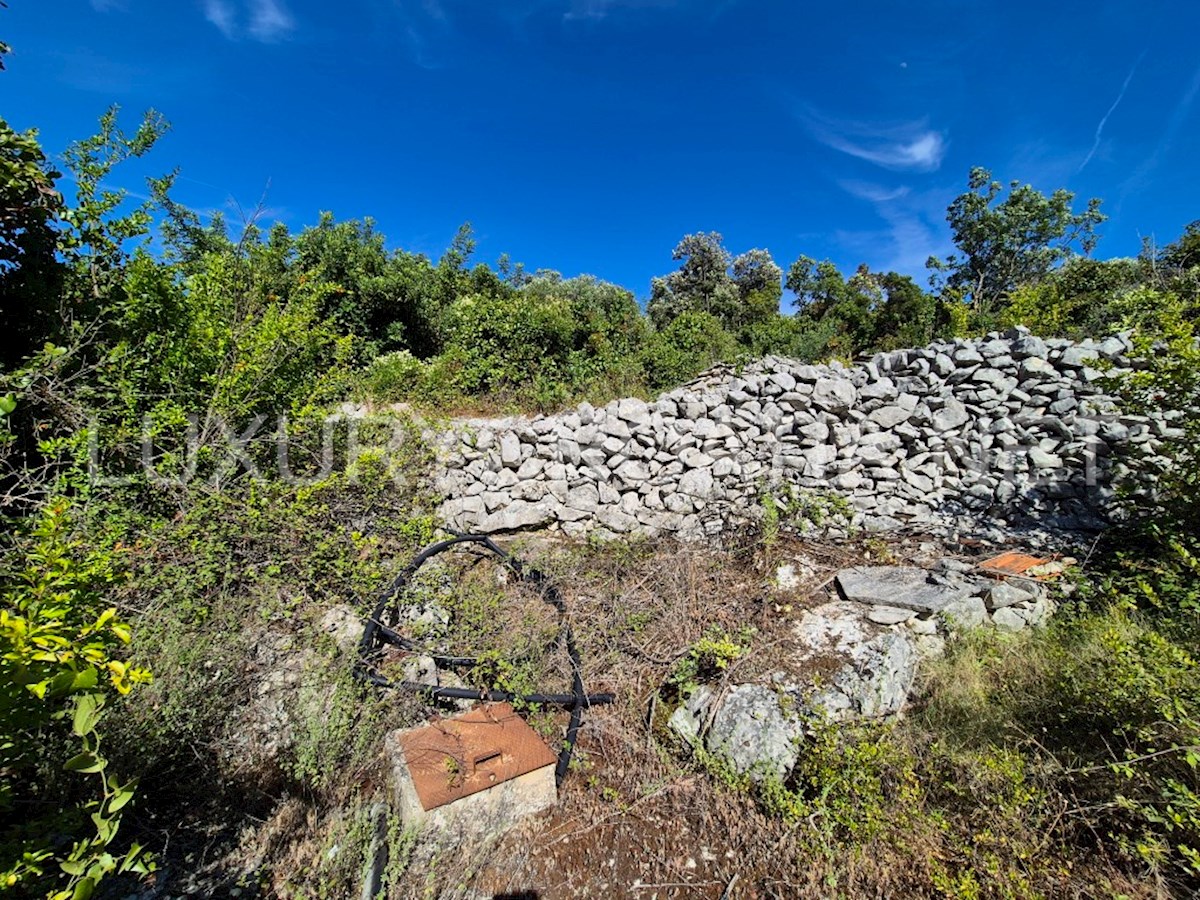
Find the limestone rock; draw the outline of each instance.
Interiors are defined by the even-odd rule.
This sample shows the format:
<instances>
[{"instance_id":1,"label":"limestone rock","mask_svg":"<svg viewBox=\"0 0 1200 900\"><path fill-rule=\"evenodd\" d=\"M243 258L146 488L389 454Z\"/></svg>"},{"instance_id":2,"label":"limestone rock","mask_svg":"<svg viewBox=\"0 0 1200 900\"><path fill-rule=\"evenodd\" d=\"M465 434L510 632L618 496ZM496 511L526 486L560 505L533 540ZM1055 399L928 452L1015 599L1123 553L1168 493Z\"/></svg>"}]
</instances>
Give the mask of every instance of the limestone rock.
<instances>
[{"instance_id":1,"label":"limestone rock","mask_svg":"<svg viewBox=\"0 0 1200 900\"><path fill-rule=\"evenodd\" d=\"M916 655L913 643L905 632L881 628L866 621L861 607L845 601L834 601L805 612L793 629L800 657L808 661L824 659L835 668L832 674L825 677L815 693L806 693L801 706L816 715L833 720L880 717L896 713L903 707L913 686L916 670Z\"/></svg>"},{"instance_id":2,"label":"limestone rock","mask_svg":"<svg viewBox=\"0 0 1200 900\"><path fill-rule=\"evenodd\" d=\"M928 572L919 568L895 566L880 566L876 567L857 567L844 570L838 573L835 580L840 593L846 600L873 605L892 606L908 609L923 613L939 612L960 596L960 592L930 582Z\"/></svg>"},{"instance_id":3,"label":"limestone rock","mask_svg":"<svg viewBox=\"0 0 1200 900\"><path fill-rule=\"evenodd\" d=\"M735 771L757 780L770 776L782 779L794 766L804 729L802 721L794 712L787 713L783 710L778 693L770 687L756 684L742 684L732 688L715 713L706 741L709 751L723 757Z\"/></svg>"}]
</instances>

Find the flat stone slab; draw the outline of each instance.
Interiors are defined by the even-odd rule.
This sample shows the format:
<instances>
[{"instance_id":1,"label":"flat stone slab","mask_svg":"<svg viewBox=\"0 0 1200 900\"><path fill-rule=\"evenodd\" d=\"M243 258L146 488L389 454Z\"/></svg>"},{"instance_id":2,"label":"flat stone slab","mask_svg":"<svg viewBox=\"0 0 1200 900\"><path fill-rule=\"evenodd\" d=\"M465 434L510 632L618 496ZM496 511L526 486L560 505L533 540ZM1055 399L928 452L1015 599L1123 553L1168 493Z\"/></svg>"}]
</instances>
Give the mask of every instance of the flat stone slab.
<instances>
[{"instance_id":1,"label":"flat stone slab","mask_svg":"<svg viewBox=\"0 0 1200 900\"><path fill-rule=\"evenodd\" d=\"M842 596L847 600L877 606L897 607L923 613L937 613L961 597L963 592L950 587L931 583L928 571L915 567L879 566L875 567L855 567L841 571L836 577L836 584Z\"/></svg>"}]
</instances>

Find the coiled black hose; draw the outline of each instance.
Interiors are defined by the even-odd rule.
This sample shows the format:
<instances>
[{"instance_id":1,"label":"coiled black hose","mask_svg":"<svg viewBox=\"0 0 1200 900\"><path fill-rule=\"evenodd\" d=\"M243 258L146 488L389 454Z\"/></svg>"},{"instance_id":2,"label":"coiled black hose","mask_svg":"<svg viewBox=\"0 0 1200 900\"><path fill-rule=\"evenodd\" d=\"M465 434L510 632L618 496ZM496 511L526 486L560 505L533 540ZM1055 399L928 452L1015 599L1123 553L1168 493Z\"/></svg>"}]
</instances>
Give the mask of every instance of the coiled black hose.
<instances>
[{"instance_id":1,"label":"coiled black hose","mask_svg":"<svg viewBox=\"0 0 1200 900\"><path fill-rule=\"evenodd\" d=\"M563 746L556 767L556 782L561 784L567 772L585 708L614 702L615 696L610 693L587 694L582 678L580 658L561 593L546 574L507 553L485 535L455 533L454 537L433 544L423 549L380 593L371 615L366 622L360 643L356 674L368 683L383 689L399 689L423 694L435 699L473 699L566 707L571 711ZM378 673L375 663L380 653L387 644L411 651L420 651L433 658L436 664L444 667L475 666L479 662L476 658L429 653L385 623L384 618L391 610L393 623L399 620L399 602L419 568L431 558L456 546L468 543L477 544L494 554L519 579L536 587L543 599L554 607L560 616L561 634L572 672L572 688L570 693L548 693L516 694L510 692L433 686L410 681L392 682Z\"/></svg>"}]
</instances>

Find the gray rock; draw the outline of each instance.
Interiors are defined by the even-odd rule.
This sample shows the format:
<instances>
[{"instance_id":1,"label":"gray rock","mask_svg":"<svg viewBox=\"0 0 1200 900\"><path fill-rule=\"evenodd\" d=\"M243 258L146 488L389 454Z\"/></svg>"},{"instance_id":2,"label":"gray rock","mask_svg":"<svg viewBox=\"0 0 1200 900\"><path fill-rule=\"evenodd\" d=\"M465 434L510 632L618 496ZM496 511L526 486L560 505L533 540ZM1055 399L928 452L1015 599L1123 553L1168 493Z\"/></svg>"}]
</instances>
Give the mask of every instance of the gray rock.
<instances>
[{"instance_id":1,"label":"gray rock","mask_svg":"<svg viewBox=\"0 0 1200 900\"><path fill-rule=\"evenodd\" d=\"M947 604L941 611L940 615L951 630L971 630L981 627L987 620L987 612L984 601L978 597L972 596L966 596L955 600Z\"/></svg>"},{"instance_id":2,"label":"gray rock","mask_svg":"<svg viewBox=\"0 0 1200 900\"><path fill-rule=\"evenodd\" d=\"M320 630L331 637L340 650L348 652L354 649L361 640L364 628L361 616L352 608L345 604L339 604L329 609L322 617L320 623Z\"/></svg>"},{"instance_id":3,"label":"gray rock","mask_svg":"<svg viewBox=\"0 0 1200 900\"><path fill-rule=\"evenodd\" d=\"M960 592L944 586L930 583L928 572L920 568L893 566L857 567L844 570L837 574L835 581L842 596L851 601L873 605L894 606L925 613L938 612L960 596Z\"/></svg>"},{"instance_id":4,"label":"gray rock","mask_svg":"<svg viewBox=\"0 0 1200 900\"><path fill-rule=\"evenodd\" d=\"M1046 360L1035 357L1030 357L1022 362L1019 372L1020 379L1023 381L1032 379L1037 380L1052 380L1058 377L1057 372Z\"/></svg>"},{"instance_id":5,"label":"gray rock","mask_svg":"<svg viewBox=\"0 0 1200 900\"><path fill-rule=\"evenodd\" d=\"M1045 342L1039 338L1032 336L1025 336L1016 341L1013 345L1012 353L1014 357L1021 359L1028 357L1047 358L1049 350Z\"/></svg>"},{"instance_id":6,"label":"gray rock","mask_svg":"<svg viewBox=\"0 0 1200 900\"><path fill-rule=\"evenodd\" d=\"M712 457L693 447L683 449L679 454L680 461L686 466L690 468L700 468L712 466L714 461Z\"/></svg>"},{"instance_id":7,"label":"gray rock","mask_svg":"<svg viewBox=\"0 0 1200 900\"><path fill-rule=\"evenodd\" d=\"M826 676L815 692L801 688L802 708L810 714L837 721L860 717L871 718L894 714L902 708L912 688L916 670L916 656L913 643L906 633L890 629L882 629L866 621L860 608L844 601L834 601L805 612L792 630L796 637L798 657L810 666L817 664L823 669L834 667L833 674Z\"/></svg>"},{"instance_id":8,"label":"gray rock","mask_svg":"<svg viewBox=\"0 0 1200 900\"><path fill-rule=\"evenodd\" d=\"M646 463L634 460L628 460L617 467L614 471L615 474L627 483L638 483L646 481L651 477L650 470Z\"/></svg>"},{"instance_id":9,"label":"gray rock","mask_svg":"<svg viewBox=\"0 0 1200 900\"><path fill-rule=\"evenodd\" d=\"M926 618L918 617L908 621L907 626L914 634L921 635L932 635L938 633L938 620L935 616Z\"/></svg>"},{"instance_id":10,"label":"gray rock","mask_svg":"<svg viewBox=\"0 0 1200 900\"><path fill-rule=\"evenodd\" d=\"M732 688L715 713L706 741L709 751L722 757L740 774L747 774L756 781L767 777L784 778L795 764L799 743L804 733L803 723L795 713L785 714L776 691L764 685L744 684Z\"/></svg>"},{"instance_id":11,"label":"gray rock","mask_svg":"<svg viewBox=\"0 0 1200 900\"><path fill-rule=\"evenodd\" d=\"M941 409L934 413L930 420L932 428L937 432L944 432L959 428L967 422L970 417L965 405L953 398L946 398Z\"/></svg>"},{"instance_id":12,"label":"gray rock","mask_svg":"<svg viewBox=\"0 0 1200 900\"><path fill-rule=\"evenodd\" d=\"M992 586L986 597L986 605L989 610L995 610L1021 603L1033 601L1035 594L1009 581L1002 581Z\"/></svg>"},{"instance_id":13,"label":"gray rock","mask_svg":"<svg viewBox=\"0 0 1200 900\"><path fill-rule=\"evenodd\" d=\"M919 658L923 660L936 659L942 657L945 653L946 642L944 638L937 634L921 634L915 638L915 649Z\"/></svg>"},{"instance_id":14,"label":"gray rock","mask_svg":"<svg viewBox=\"0 0 1200 900\"><path fill-rule=\"evenodd\" d=\"M650 420L650 410L646 402L633 398L626 398L618 402L617 411L618 417L636 427L648 424Z\"/></svg>"},{"instance_id":15,"label":"gray rock","mask_svg":"<svg viewBox=\"0 0 1200 900\"><path fill-rule=\"evenodd\" d=\"M1096 360L1098 355L1096 350L1078 346L1065 348L1059 361L1061 366L1066 368L1081 369L1089 365Z\"/></svg>"},{"instance_id":16,"label":"gray rock","mask_svg":"<svg viewBox=\"0 0 1200 900\"><path fill-rule=\"evenodd\" d=\"M817 381L813 389L812 400L815 405L830 411L847 410L854 402L856 395L856 391L852 383L844 379L824 378Z\"/></svg>"},{"instance_id":17,"label":"gray rock","mask_svg":"<svg viewBox=\"0 0 1200 900\"><path fill-rule=\"evenodd\" d=\"M822 422L815 422L798 427L796 432L817 443L823 443L828 440L830 434L830 430L829 426Z\"/></svg>"},{"instance_id":18,"label":"gray rock","mask_svg":"<svg viewBox=\"0 0 1200 900\"><path fill-rule=\"evenodd\" d=\"M1043 595L1039 595L1029 606L1026 620L1030 626L1040 626L1044 624L1055 611L1056 605L1048 596Z\"/></svg>"},{"instance_id":19,"label":"gray rock","mask_svg":"<svg viewBox=\"0 0 1200 900\"><path fill-rule=\"evenodd\" d=\"M904 623L916 617L917 613L913 610L887 606L874 606L867 611L866 616L869 621L883 625L890 625Z\"/></svg>"},{"instance_id":20,"label":"gray rock","mask_svg":"<svg viewBox=\"0 0 1200 900\"><path fill-rule=\"evenodd\" d=\"M677 734L689 745L696 745L712 705L713 691L706 685L701 685L678 707L674 711L668 720L668 728Z\"/></svg>"},{"instance_id":21,"label":"gray rock","mask_svg":"<svg viewBox=\"0 0 1200 900\"><path fill-rule=\"evenodd\" d=\"M868 415L868 419L883 428L890 428L910 419L911 411L898 405L881 407Z\"/></svg>"},{"instance_id":22,"label":"gray rock","mask_svg":"<svg viewBox=\"0 0 1200 900\"><path fill-rule=\"evenodd\" d=\"M793 391L796 387L796 378L787 372L782 371L773 373L770 377L771 382L778 386L784 393Z\"/></svg>"},{"instance_id":23,"label":"gray rock","mask_svg":"<svg viewBox=\"0 0 1200 900\"><path fill-rule=\"evenodd\" d=\"M864 400L878 399L883 400L891 400L897 397L898 391L894 382L890 378L882 377L867 382L859 391L859 397Z\"/></svg>"},{"instance_id":24,"label":"gray rock","mask_svg":"<svg viewBox=\"0 0 1200 900\"><path fill-rule=\"evenodd\" d=\"M542 501L530 502L517 500L511 503L504 509L481 518L475 527L478 532L486 534L515 531L542 527L551 523L555 518L554 512L550 505Z\"/></svg>"},{"instance_id":25,"label":"gray rock","mask_svg":"<svg viewBox=\"0 0 1200 900\"><path fill-rule=\"evenodd\" d=\"M500 437L500 449L501 461L504 466L511 468L515 468L521 464L521 453L520 442L516 434L511 432L507 432Z\"/></svg>"},{"instance_id":26,"label":"gray rock","mask_svg":"<svg viewBox=\"0 0 1200 900\"><path fill-rule=\"evenodd\" d=\"M544 467L544 462L541 458L531 456L522 463L517 470L517 478L524 481L534 478L540 474Z\"/></svg>"},{"instance_id":27,"label":"gray rock","mask_svg":"<svg viewBox=\"0 0 1200 900\"><path fill-rule=\"evenodd\" d=\"M684 494L701 499L705 499L711 496L714 484L713 474L707 469L691 469L684 473L679 482L679 491Z\"/></svg>"},{"instance_id":28,"label":"gray rock","mask_svg":"<svg viewBox=\"0 0 1200 900\"><path fill-rule=\"evenodd\" d=\"M992 612L992 622L998 630L1013 632L1021 630L1025 628L1027 624L1026 618L1017 613L1012 607L1005 607Z\"/></svg>"},{"instance_id":29,"label":"gray rock","mask_svg":"<svg viewBox=\"0 0 1200 900\"><path fill-rule=\"evenodd\" d=\"M1054 454L1048 453L1039 447L1035 446L1028 449L1028 457L1031 465L1036 469L1054 469L1061 468L1062 464L1062 458Z\"/></svg>"}]
</instances>

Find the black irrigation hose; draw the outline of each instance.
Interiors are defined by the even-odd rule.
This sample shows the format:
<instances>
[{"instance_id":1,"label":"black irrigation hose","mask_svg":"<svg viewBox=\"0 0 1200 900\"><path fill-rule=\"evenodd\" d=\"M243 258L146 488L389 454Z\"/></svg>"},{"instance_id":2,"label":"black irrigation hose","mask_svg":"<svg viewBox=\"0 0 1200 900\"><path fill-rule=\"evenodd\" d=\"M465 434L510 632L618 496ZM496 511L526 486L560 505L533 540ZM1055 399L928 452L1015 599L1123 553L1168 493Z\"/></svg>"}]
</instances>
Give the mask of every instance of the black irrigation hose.
<instances>
[{"instance_id":1,"label":"black irrigation hose","mask_svg":"<svg viewBox=\"0 0 1200 900\"><path fill-rule=\"evenodd\" d=\"M360 645L356 674L370 684L383 689L400 689L423 694L435 699L472 699L567 707L571 711L563 746L556 768L556 782L560 784L565 777L581 725L583 708L614 702L615 696L610 693L587 694L583 683L580 658L561 593L545 573L511 556L485 535L452 533L456 536L425 547L380 594L371 615L366 622ZM382 622L390 607L399 619L398 601L420 567L431 558L456 546L467 543L478 544L497 556L518 578L539 588L543 600L551 604L559 613L562 625L561 634L572 669L572 689L570 693L548 693L516 694L508 692L432 686L414 682L392 682L377 673L374 668L374 658L384 645L396 646L409 651L423 651L442 667L473 666L479 662L474 658L429 653Z\"/></svg>"}]
</instances>

